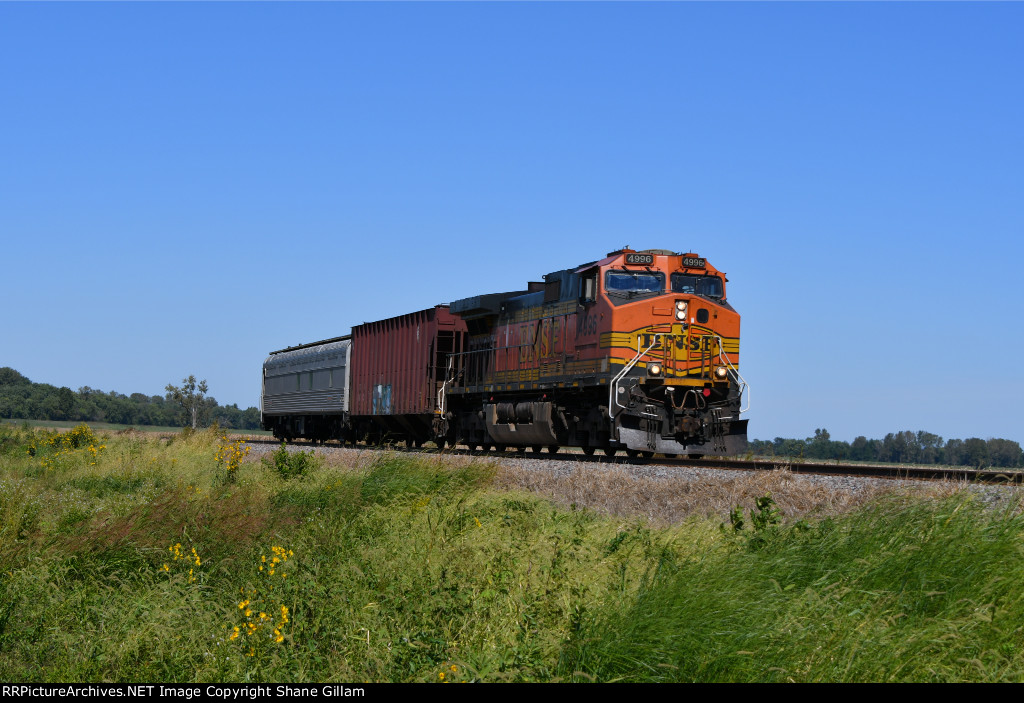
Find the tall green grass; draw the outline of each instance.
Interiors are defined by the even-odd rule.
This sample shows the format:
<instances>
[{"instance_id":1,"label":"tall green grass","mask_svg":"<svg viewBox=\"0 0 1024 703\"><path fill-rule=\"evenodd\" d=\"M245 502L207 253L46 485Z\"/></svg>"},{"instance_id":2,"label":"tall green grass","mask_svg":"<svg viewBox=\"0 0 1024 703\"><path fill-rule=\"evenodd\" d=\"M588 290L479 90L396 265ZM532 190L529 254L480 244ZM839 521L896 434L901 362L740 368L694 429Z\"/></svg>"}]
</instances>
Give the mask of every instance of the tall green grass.
<instances>
[{"instance_id":1,"label":"tall green grass","mask_svg":"<svg viewBox=\"0 0 1024 703\"><path fill-rule=\"evenodd\" d=\"M811 527L782 530L763 539L723 541L706 553L674 563L649 580L634 599L588 622L563 665L565 671L580 671L605 680L654 681L934 681L1021 680L1024 676L1024 597L1019 586L1024 576L1022 517L1012 511L994 512L960 496L936 504L889 502Z\"/></svg>"},{"instance_id":2,"label":"tall green grass","mask_svg":"<svg viewBox=\"0 0 1024 703\"><path fill-rule=\"evenodd\" d=\"M494 466L481 462L450 466L442 460L381 453L368 467L354 468L311 460L301 475L285 478L272 462L248 461L229 480L215 459L220 439L208 431L168 441L142 437L99 437L103 451L78 448L58 454L43 432L0 427L0 679L11 681L370 681L1013 680L1022 679L1021 520L1014 512L986 510L964 496L935 504L893 500L835 520L777 526L763 520L753 534L720 527L721 520L692 520L673 529L654 530L638 521L556 508L539 497L491 489Z\"/></svg>"}]
</instances>

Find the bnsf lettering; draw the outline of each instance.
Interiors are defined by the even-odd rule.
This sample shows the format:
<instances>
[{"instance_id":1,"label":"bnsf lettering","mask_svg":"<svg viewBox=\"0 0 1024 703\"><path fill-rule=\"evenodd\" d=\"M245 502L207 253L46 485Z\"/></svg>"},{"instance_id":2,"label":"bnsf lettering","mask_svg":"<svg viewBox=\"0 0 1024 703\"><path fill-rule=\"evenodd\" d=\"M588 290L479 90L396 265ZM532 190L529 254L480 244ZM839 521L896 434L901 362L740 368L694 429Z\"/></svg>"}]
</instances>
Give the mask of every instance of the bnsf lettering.
<instances>
[{"instance_id":1,"label":"bnsf lettering","mask_svg":"<svg viewBox=\"0 0 1024 703\"><path fill-rule=\"evenodd\" d=\"M715 338L708 336L695 336L687 339L681 336L676 336L671 344L679 351L687 350L695 352L700 351L708 352L714 349ZM640 338L641 348L647 348L659 341L657 335L647 333L643 333Z\"/></svg>"},{"instance_id":2,"label":"bnsf lettering","mask_svg":"<svg viewBox=\"0 0 1024 703\"><path fill-rule=\"evenodd\" d=\"M561 322L559 318L548 318L543 321L541 329L540 348L540 358L545 359L557 354L561 351L561 340L560 336L561 326Z\"/></svg>"}]
</instances>

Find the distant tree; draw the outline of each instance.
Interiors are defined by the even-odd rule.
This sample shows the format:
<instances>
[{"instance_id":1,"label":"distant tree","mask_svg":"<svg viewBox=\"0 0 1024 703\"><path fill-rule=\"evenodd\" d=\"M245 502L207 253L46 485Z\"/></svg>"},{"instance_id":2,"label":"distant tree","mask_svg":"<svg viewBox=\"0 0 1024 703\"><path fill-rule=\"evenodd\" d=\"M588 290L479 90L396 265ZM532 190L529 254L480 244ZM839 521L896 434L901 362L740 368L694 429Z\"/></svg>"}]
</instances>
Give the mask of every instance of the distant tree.
<instances>
[{"instance_id":1,"label":"distant tree","mask_svg":"<svg viewBox=\"0 0 1024 703\"><path fill-rule=\"evenodd\" d=\"M207 384L205 379L197 384L194 374L184 379L181 387L177 387L171 384L166 385L167 399L180 405L185 416L185 424L190 424L193 429L197 428L200 420L205 418L208 408L205 402L205 395L208 390Z\"/></svg>"},{"instance_id":2,"label":"distant tree","mask_svg":"<svg viewBox=\"0 0 1024 703\"><path fill-rule=\"evenodd\" d=\"M57 392L58 417L55 419L66 420L72 419L75 411L76 401L75 394L67 387L61 387Z\"/></svg>"},{"instance_id":3,"label":"distant tree","mask_svg":"<svg viewBox=\"0 0 1024 703\"><path fill-rule=\"evenodd\" d=\"M989 462L988 444L983 440L979 438L967 438L963 444L963 461L964 465L975 467L981 467L987 465Z\"/></svg>"},{"instance_id":4,"label":"distant tree","mask_svg":"<svg viewBox=\"0 0 1024 703\"><path fill-rule=\"evenodd\" d=\"M774 448L774 454L777 456L785 456L802 458L805 456L806 444L804 440L776 437L773 442Z\"/></svg>"},{"instance_id":5,"label":"distant tree","mask_svg":"<svg viewBox=\"0 0 1024 703\"><path fill-rule=\"evenodd\" d=\"M831 440L829 432L825 429L816 429L814 437L806 439L807 451L807 456L813 458L825 460L835 460L846 459L850 457L850 445L842 441L835 441Z\"/></svg>"},{"instance_id":6,"label":"distant tree","mask_svg":"<svg viewBox=\"0 0 1024 703\"><path fill-rule=\"evenodd\" d=\"M0 386L11 385L22 385L30 383L30 380L12 368L8 367L2 367L0 370Z\"/></svg>"},{"instance_id":7,"label":"distant tree","mask_svg":"<svg viewBox=\"0 0 1024 703\"><path fill-rule=\"evenodd\" d=\"M248 407L242 414L243 419L242 428L247 429L261 429L261 418L259 409L255 407Z\"/></svg>"},{"instance_id":8,"label":"distant tree","mask_svg":"<svg viewBox=\"0 0 1024 703\"><path fill-rule=\"evenodd\" d=\"M944 463L954 466L963 464L964 458L964 440L952 438L947 441L944 450Z\"/></svg>"},{"instance_id":9,"label":"distant tree","mask_svg":"<svg viewBox=\"0 0 1024 703\"><path fill-rule=\"evenodd\" d=\"M1013 467L1021 465L1022 451L1018 442L997 438L987 440L988 450L988 455L992 466L999 467Z\"/></svg>"},{"instance_id":10,"label":"distant tree","mask_svg":"<svg viewBox=\"0 0 1024 703\"><path fill-rule=\"evenodd\" d=\"M889 433L882 441L882 453L881 460L898 463L912 463L917 461L919 450L918 438L915 433L907 431L896 433Z\"/></svg>"},{"instance_id":11,"label":"distant tree","mask_svg":"<svg viewBox=\"0 0 1024 703\"><path fill-rule=\"evenodd\" d=\"M937 435L923 431L917 431L917 443L920 448L919 463L938 463L942 461L943 455L943 438Z\"/></svg>"},{"instance_id":12,"label":"distant tree","mask_svg":"<svg viewBox=\"0 0 1024 703\"><path fill-rule=\"evenodd\" d=\"M869 440L864 436L857 436L851 445L850 459L857 461L872 461L877 460L877 453L876 448L872 442L877 444L877 440Z\"/></svg>"}]
</instances>

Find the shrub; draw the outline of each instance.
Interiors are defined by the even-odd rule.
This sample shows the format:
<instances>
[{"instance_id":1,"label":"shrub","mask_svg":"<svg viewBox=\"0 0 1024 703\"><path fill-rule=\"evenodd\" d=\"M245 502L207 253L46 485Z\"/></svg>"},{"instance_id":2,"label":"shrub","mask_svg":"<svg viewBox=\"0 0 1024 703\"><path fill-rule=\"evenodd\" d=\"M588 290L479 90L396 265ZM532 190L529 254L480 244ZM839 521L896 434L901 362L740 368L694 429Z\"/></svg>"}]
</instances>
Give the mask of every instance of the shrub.
<instances>
[{"instance_id":1,"label":"shrub","mask_svg":"<svg viewBox=\"0 0 1024 703\"><path fill-rule=\"evenodd\" d=\"M269 461L264 458L264 463L268 463L280 476L286 480L296 476L304 476L309 470L320 467L320 460L312 450L306 451L288 452L285 442L282 442L280 448L273 453Z\"/></svg>"}]
</instances>

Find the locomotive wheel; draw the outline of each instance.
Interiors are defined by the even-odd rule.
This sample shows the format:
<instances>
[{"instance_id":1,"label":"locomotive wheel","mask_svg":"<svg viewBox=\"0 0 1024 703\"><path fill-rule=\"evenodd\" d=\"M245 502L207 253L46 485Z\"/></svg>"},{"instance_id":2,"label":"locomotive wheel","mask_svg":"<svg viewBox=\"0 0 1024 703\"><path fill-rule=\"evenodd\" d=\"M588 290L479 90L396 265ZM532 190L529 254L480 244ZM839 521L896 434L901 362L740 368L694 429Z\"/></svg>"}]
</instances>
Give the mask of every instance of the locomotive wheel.
<instances>
[{"instance_id":1,"label":"locomotive wheel","mask_svg":"<svg viewBox=\"0 0 1024 703\"><path fill-rule=\"evenodd\" d=\"M482 450L485 452L490 452L493 446L489 443L484 443L482 446Z\"/></svg>"},{"instance_id":2,"label":"locomotive wheel","mask_svg":"<svg viewBox=\"0 0 1024 703\"><path fill-rule=\"evenodd\" d=\"M697 460L701 459L704 455L700 454L688 454L687 457L691 460Z\"/></svg>"},{"instance_id":3,"label":"locomotive wheel","mask_svg":"<svg viewBox=\"0 0 1024 703\"><path fill-rule=\"evenodd\" d=\"M650 451L641 451L640 453L643 458L647 458L648 459L653 457L654 456L654 452Z\"/></svg>"},{"instance_id":4,"label":"locomotive wheel","mask_svg":"<svg viewBox=\"0 0 1024 703\"><path fill-rule=\"evenodd\" d=\"M617 454L617 449L612 447L607 447L603 449L603 453L608 457L613 457Z\"/></svg>"},{"instance_id":5,"label":"locomotive wheel","mask_svg":"<svg viewBox=\"0 0 1024 703\"><path fill-rule=\"evenodd\" d=\"M440 439L435 440L435 445L436 443L438 450L443 450L445 448L446 440L442 438Z\"/></svg>"},{"instance_id":6,"label":"locomotive wheel","mask_svg":"<svg viewBox=\"0 0 1024 703\"><path fill-rule=\"evenodd\" d=\"M583 453L587 456L592 456L595 452L595 447L590 445L586 445L581 448Z\"/></svg>"},{"instance_id":7,"label":"locomotive wheel","mask_svg":"<svg viewBox=\"0 0 1024 703\"><path fill-rule=\"evenodd\" d=\"M468 449L470 452L474 452L478 449L478 445L474 443L468 443L467 445Z\"/></svg>"},{"instance_id":8,"label":"locomotive wheel","mask_svg":"<svg viewBox=\"0 0 1024 703\"><path fill-rule=\"evenodd\" d=\"M541 453L543 446L541 445L532 445L531 449L533 453L537 454Z\"/></svg>"},{"instance_id":9,"label":"locomotive wheel","mask_svg":"<svg viewBox=\"0 0 1024 703\"><path fill-rule=\"evenodd\" d=\"M518 453L525 454L527 450L527 446L518 446L515 448Z\"/></svg>"},{"instance_id":10,"label":"locomotive wheel","mask_svg":"<svg viewBox=\"0 0 1024 703\"><path fill-rule=\"evenodd\" d=\"M498 452L505 452L506 450L506 445L504 444L496 444L494 449Z\"/></svg>"},{"instance_id":11,"label":"locomotive wheel","mask_svg":"<svg viewBox=\"0 0 1024 703\"><path fill-rule=\"evenodd\" d=\"M407 448L413 448L415 445L415 441L411 438L409 438L405 440L406 449Z\"/></svg>"},{"instance_id":12,"label":"locomotive wheel","mask_svg":"<svg viewBox=\"0 0 1024 703\"><path fill-rule=\"evenodd\" d=\"M639 450L631 449L626 449L626 453L628 457L633 458L634 458L638 457L640 453Z\"/></svg>"},{"instance_id":13,"label":"locomotive wheel","mask_svg":"<svg viewBox=\"0 0 1024 703\"><path fill-rule=\"evenodd\" d=\"M558 453L558 452L560 448L558 445L550 445L548 448L548 453L553 455Z\"/></svg>"}]
</instances>

